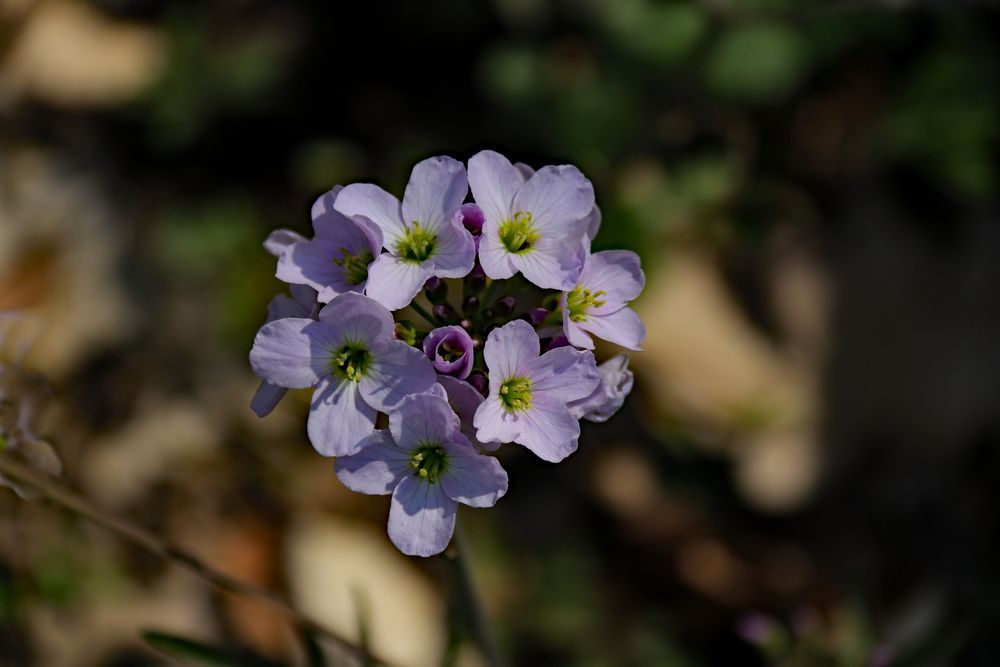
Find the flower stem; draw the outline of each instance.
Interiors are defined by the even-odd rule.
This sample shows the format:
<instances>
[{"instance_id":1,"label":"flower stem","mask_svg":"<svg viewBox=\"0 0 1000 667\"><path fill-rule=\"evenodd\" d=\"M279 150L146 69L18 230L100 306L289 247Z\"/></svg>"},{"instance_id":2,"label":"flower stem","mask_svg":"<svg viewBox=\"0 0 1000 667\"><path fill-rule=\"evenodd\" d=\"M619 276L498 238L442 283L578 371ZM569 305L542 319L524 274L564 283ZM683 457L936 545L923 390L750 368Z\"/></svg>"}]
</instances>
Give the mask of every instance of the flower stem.
<instances>
[{"instance_id":1,"label":"flower stem","mask_svg":"<svg viewBox=\"0 0 1000 667\"><path fill-rule=\"evenodd\" d=\"M487 617L475 589L467 559L468 549L463 530L457 524L449 555L451 556L450 571L454 582L454 586L464 615L469 621L471 633L489 667L502 667L503 663Z\"/></svg>"},{"instance_id":2,"label":"flower stem","mask_svg":"<svg viewBox=\"0 0 1000 667\"><path fill-rule=\"evenodd\" d=\"M0 455L0 474L32 490L52 504L105 528L122 538L154 554L179 565L204 581L226 592L265 601L281 611L298 627L325 637L342 648L354 654L366 664L388 665L385 661L379 659L366 649L358 646L338 633L325 627L293 607L275 592L216 570L207 565L194 556L169 544L144 528L96 508L87 500L56 482L41 475L28 466L16 461L5 455Z\"/></svg>"},{"instance_id":3,"label":"flower stem","mask_svg":"<svg viewBox=\"0 0 1000 667\"><path fill-rule=\"evenodd\" d=\"M437 327L437 320L429 313L414 299L409 305L409 307L419 314L432 327Z\"/></svg>"}]
</instances>

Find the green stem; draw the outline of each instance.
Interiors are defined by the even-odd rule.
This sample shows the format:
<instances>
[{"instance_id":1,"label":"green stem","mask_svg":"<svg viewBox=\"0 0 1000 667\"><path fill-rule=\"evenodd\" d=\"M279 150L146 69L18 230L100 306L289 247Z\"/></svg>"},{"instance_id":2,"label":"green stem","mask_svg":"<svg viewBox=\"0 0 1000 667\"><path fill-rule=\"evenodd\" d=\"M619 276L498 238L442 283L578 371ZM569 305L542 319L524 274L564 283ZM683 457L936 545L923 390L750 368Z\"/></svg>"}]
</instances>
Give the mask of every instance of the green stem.
<instances>
[{"instance_id":1,"label":"green stem","mask_svg":"<svg viewBox=\"0 0 1000 667\"><path fill-rule=\"evenodd\" d=\"M436 319L429 313L420 305L419 305L415 299L409 306L422 317L429 324L433 327L437 327Z\"/></svg>"},{"instance_id":2,"label":"green stem","mask_svg":"<svg viewBox=\"0 0 1000 667\"><path fill-rule=\"evenodd\" d=\"M486 614L477 595L466 556L468 549L463 530L457 524L450 552L451 560L451 571L459 601L469 621L471 633L489 667L502 667L503 663Z\"/></svg>"}]
</instances>

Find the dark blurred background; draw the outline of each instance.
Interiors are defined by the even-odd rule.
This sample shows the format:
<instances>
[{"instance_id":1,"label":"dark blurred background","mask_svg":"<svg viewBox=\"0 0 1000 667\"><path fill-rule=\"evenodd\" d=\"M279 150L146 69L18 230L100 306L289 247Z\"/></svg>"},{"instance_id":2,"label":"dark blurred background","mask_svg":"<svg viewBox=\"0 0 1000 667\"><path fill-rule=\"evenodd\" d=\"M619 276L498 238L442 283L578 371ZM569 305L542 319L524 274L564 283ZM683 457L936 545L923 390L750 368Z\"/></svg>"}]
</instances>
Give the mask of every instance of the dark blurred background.
<instances>
[{"instance_id":1,"label":"dark blurred background","mask_svg":"<svg viewBox=\"0 0 1000 667\"><path fill-rule=\"evenodd\" d=\"M63 459L63 479L108 510L139 522L224 570L283 591L303 609L348 634L367 624L372 646L399 665L483 665L448 605L438 562L405 559L384 536L387 500L349 494L305 439L306 391L261 421L247 407L256 384L245 358L270 298L282 288L260 243L275 226L308 233L311 201L334 184L373 180L400 195L413 162L433 154L466 158L486 146L531 165L573 162L592 178L605 219L596 246L637 250L647 272L647 290L636 306L649 326L646 350L631 357L638 383L624 411L606 425L585 425L579 452L555 466L512 446L501 451L511 490L495 509L465 512L475 574L510 665L686 667L705 665L995 665L1000 663L1000 544L1000 220L997 159L1000 128L1000 12L993 2L754 0L519 0L352 3L238 0L0 0L0 308L26 315L3 340L7 362L30 342L24 365L45 375L55 389L44 431ZM303 653L286 621L262 605L215 593L195 578L73 517L0 493L0 665L79 667L174 664L139 639L150 628L244 650L283 664L303 664Z\"/></svg>"}]
</instances>

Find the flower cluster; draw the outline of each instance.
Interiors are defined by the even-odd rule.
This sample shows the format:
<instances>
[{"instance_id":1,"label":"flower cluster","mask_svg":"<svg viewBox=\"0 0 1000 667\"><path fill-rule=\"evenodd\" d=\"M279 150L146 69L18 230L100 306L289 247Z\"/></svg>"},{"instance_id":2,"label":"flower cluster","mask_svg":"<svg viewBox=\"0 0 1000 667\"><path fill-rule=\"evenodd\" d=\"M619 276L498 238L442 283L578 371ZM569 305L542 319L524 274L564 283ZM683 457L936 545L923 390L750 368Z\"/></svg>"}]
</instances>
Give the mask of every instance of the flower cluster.
<instances>
[{"instance_id":1,"label":"flower cluster","mask_svg":"<svg viewBox=\"0 0 1000 667\"><path fill-rule=\"evenodd\" d=\"M638 351L646 333L642 322L627 304L638 296L645 283L638 256L625 250L591 253L590 244L601 223L591 183L573 166L547 166L537 171L485 150L464 164L448 157L432 157L415 165L401 200L373 184L353 184L326 192L312 207L313 238L283 229L272 233L264 247L278 258L277 277L291 285L291 296L276 296L250 353L251 368L264 380L251 405L260 417L270 413L287 388L315 388L307 424L309 438L319 454L337 457L335 468L339 479L355 492L392 495L388 527L390 538L403 553L425 556L441 552L451 539L458 502L473 507L490 507L507 491L507 474L490 453L504 443L518 443L546 461L559 462L578 448L579 420L605 421L621 407L633 383L626 356L619 355L598 366L592 351L595 337ZM376 429L378 414L387 415L388 428Z\"/></svg>"}]
</instances>

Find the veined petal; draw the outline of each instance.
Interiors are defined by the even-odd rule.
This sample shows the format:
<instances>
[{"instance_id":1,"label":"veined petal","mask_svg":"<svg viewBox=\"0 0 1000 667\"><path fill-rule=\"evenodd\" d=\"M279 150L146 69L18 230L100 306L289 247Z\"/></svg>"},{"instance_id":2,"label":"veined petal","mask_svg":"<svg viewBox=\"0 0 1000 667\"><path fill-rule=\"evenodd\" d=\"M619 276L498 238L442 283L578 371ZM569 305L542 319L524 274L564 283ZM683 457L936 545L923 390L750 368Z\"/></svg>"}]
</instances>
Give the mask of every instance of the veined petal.
<instances>
[{"instance_id":1,"label":"veined petal","mask_svg":"<svg viewBox=\"0 0 1000 667\"><path fill-rule=\"evenodd\" d=\"M389 338L393 335L394 325L391 313L378 301L355 292L350 292L337 296L321 309L318 315L319 320L336 328L341 334L344 340L354 343L365 343L379 339Z\"/></svg>"},{"instance_id":2,"label":"veined petal","mask_svg":"<svg viewBox=\"0 0 1000 667\"><path fill-rule=\"evenodd\" d=\"M525 374L527 366L539 356L540 342L537 334L530 324L522 320L515 320L503 326L495 329L489 333L484 349L484 358L489 369L491 394L498 391L500 384L510 377Z\"/></svg>"},{"instance_id":3,"label":"veined petal","mask_svg":"<svg viewBox=\"0 0 1000 667\"><path fill-rule=\"evenodd\" d=\"M250 363L255 374L271 383L288 388L303 388L312 386L331 372L332 351L341 344L342 335L335 327L306 318L284 318L265 324L257 334L250 355Z\"/></svg>"},{"instance_id":4,"label":"veined petal","mask_svg":"<svg viewBox=\"0 0 1000 667\"><path fill-rule=\"evenodd\" d=\"M294 284L308 285L318 291L325 297L331 298L337 294L353 291L361 292L365 285L364 281L354 286L348 279L343 266L337 264L334 260L341 257L347 247L331 240L316 239L300 242L290 247L280 258L276 275L282 281ZM357 228L352 221L345 221L347 225Z\"/></svg>"},{"instance_id":5,"label":"veined petal","mask_svg":"<svg viewBox=\"0 0 1000 667\"><path fill-rule=\"evenodd\" d=\"M410 395L401 401L389 415L389 429L398 447L410 451L422 444L437 443L441 445L453 437L459 426L458 419L445 398L429 393Z\"/></svg>"},{"instance_id":6,"label":"veined petal","mask_svg":"<svg viewBox=\"0 0 1000 667\"><path fill-rule=\"evenodd\" d=\"M571 238L559 238L543 235L531 250L527 252L508 255L509 260L530 282L545 289L569 290L575 286L583 266L579 252L581 237Z\"/></svg>"},{"instance_id":7,"label":"veined petal","mask_svg":"<svg viewBox=\"0 0 1000 667\"><path fill-rule=\"evenodd\" d=\"M468 192L468 182L465 168L462 163L447 156L427 158L415 165L405 190L402 205L403 221L408 224L419 222L420 226L430 232L437 232L444 226L450 224L453 213L463 202Z\"/></svg>"},{"instance_id":8,"label":"veined petal","mask_svg":"<svg viewBox=\"0 0 1000 667\"><path fill-rule=\"evenodd\" d=\"M484 225L483 232L480 238L478 254L481 264L486 275L493 279L504 279L512 277L518 271L511 259L512 254L507 251L499 238L497 223L487 220Z\"/></svg>"},{"instance_id":9,"label":"veined petal","mask_svg":"<svg viewBox=\"0 0 1000 667\"><path fill-rule=\"evenodd\" d=\"M497 395L493 394L482 402L475 412L473 423L476 429L476 439L481 442L495 442L499 443L514 442L520 436L522 425L517 413L508 412Z\"/></svg>"},{"instance_id":10,"label":"veined petal","mask_svg":"<svg viewBox=\"0 0 1000 667\"><path fill-rule=\"evenodd\" d=\"M530 364L529 376L532 381L532 396L541 395L564 402L575 400L588 396L600 383L600 374L597 368L593 353L576 349L572 347L562 347L548 351Z\"/></svg>"},{"instance_id":11,"label":"veined petal","mask_svg":"<svg viewBox=\"0 0 1000 667\"><path fill-rule=\"evenodd\" d=\"M598 368L601 374L601 381L597 388L587 397L568 404L571 414L577 418L583 418L593 422L601 423L606 421L620 409L633 387L633 373L628 368L628 356L620 354L600 364Z\"/></svg>"},{"instance_id":12,"label":"veined petal","mask_svg":"<svg viewBox=\"0 0 1000 667\"><path fill-rule=\"evenodd\" d=\"M434 386L436 377L430 362L421 351L414 348L401 341L392 339L378 341L369 349L371 356L368 367L358 384L362 395L367 402L382 412L388 412L402 401L406 396L426 392Z\"/></svg>"},{"instance_id":13,"label":"veined petal","mask_svg":"<svg viewBox=\"0 0 1000 667\"><path fill-rule=\"evenodd\" d=\"M578 421L570 413L569 409L560 401L543 396L533 397L532 406L519 414L522 424L521 432L515 442L522 444L542 459L551 462L559 462L577 449L580 430Z\"/></svg>"},{"instance_id":14,"label":"veined petal","mask_svg":"<svg viewBox=\"0 0 1000 667\"><path fill-rule=\"evenodd\" d=\"M438 385L444 389L449 405L459 418L461 432L475 445L484 451L493 451L499 447L500 442L484 442L478 439L474 423L475 413L484 400L483 396L469 383L454 377L446 375L438 375L437 380Z\"/></svg>"},{"instance_id":15,"label":"veined petal","mask_svg":"<svg viewBox=\"0 0 1000 667\"><path fill-rule=\"evenodd\" d=\"M263 381L258 388L251 401L250 407L258 417L264 417L270 414L287 392L285 388Z\"/></svg>"},{"instance_id":16,"label":"veined petal","mask_svg":"<svg viewBox=\"0 0 1000 667\"><path fill-rule=\"evenodd\" d=\"M402 477L410 471L409 454L396 446L387 431L381 430L373 433L365 438L358 453L348 456L338 457L335 462L335 469L338 479L348 488L355 492L373 495L383 495L391 493Z\"/></svg>"},{"instance_id":17,"label":"veined petal","mask_svg":"<svg viewBox=\"0 0 1000 667\"><path fill-rule=\"evenodd\" d=\"M468 164L468 178L475 202L483 209L487 222L492 221L497 224L506 219L512 214L512 207L515 195L524 182L524 178L505 156L490 150L484 150L471 157Z\"/></svg>"},{"instance_id":18,"label":"veined petal","mask_svg":"<svg viewBox=\"0 0 1000 667\"><path fill-rule=\"evenodd\" d=\"M457 503L446 495L439 483L430 483L412 474L404 476L393 492L388 523L388 533L391 540L404 554L427 557L441 552L447 547L454 531Z\"/></svg>"},{"instance_id":19,"label":"veined petal","mask_svg":"<svg viewBox=\"0 0 1000 667\"><path fill-rule=\"evenodd\" d=\"M513 165L516 170L522 175L525 181L535 174L536 170L529 165L522 162L518 162Z\"/></svg>"},{"instance_id":20,"label":"veined petal","mask_svg":"<svg viewBox=\"0 0 1000 667\"><path fill-rule=\"evenodd\" d=\"M317 452L324 456L346 456L358 453L366 437L372 433L375 424L376 410L359 397L357 382L329 377L322 381L314 393L307 425L309 438Z\"/></svg>"},{"instance_id":21,"label":"veined petal","mask_svg":"<svg viewBox=\"0 0 1000 667\"><path fill-rule=\"evenodd\" d=\"M513 211L530 212L535 226L544 233L550 234L554 232L560 236L572 236L579 238L584 232L586 225L585 219L595 206L593 186L576 167L569 165L550 166L538 170L518 191L513 201Z\"/></svg>"},{"instance_id":22,"label":"veined petal","mask_svg":"<svg viewBox=\"0 0 1000 667\"><path fill-rule=\"evenodd\" d=\"M267 321L270 322L280 319L292 317L299 318L306 318L310 314L311 308L307 308L302 304L296 300L284 294L279 294L274 297L268 305L268 310ZM315 291L312 291L313 298L315 299Z\"/></svg>"},{"instance_id":23,"label":"veined petal","mask_svg":"<svg viewBox=\"0 0 1000 667\"><path fill-rule=\"evenodd\" d=\"M289 291L294 301L300 309L301 314L293 316L306 317L314 317L318 310L317 296L317 291L309 286L304 285L290 284Z\"/></svg>"},{"instance_id":24,"label":"veined petal","mask_svg":"<svg viewBox=\"0 0 1000 667\"><path fill-rule=\"evenodd\" d=\"M432 258L434 264L433 275L444 278L462 278L472 270L475 261L476 253L475 242L470 232L459 224L447 221L439 228L434 251Z\"/></svg>"},{"instance_id":25,"label":"veined petal","mask_svg":"<svg viewBox=\"0 0 1000 667\"><path fill-rule=\"evenodd\" d=\"M601 223L601 209L595 204L590 213L584 218L584 227L585 233L591 240L595 239L599 231Z\"/></svg>"},{"instance_id":26,"label":"veined petal","mask_svg":"<svg viewBox=\"0 0 1000 667\"><path fill-rule=\"evenodd\" d=\"M385 247L394 247L401 235L405 232L400 203L395 197L378 186L371 184L351 184L339 192L333 204L335 210L353 220L360 218L370 221L381 230Z\"/></svg>"},{"instance_id":27,"label":"veined petal","mask_svg":"<svg viewBox=\"0 0 1000 667\"><path fill-rule=\"evenodd\" d=\"M601 315L594 315L588 314L587 318L579 323L580 327L588 331L599 338L636 351L640 350L646 333L644 324L638 314L630 308L624 307L612 313Z\"/></svg>"},{"instance_id":28,"label":"veined petal","mask_svg":"<svg viewBox=\"0 0 1000 667\"><path fill-rule=\"evenodd\" d=\"M391 310L398 310L408 305L419 292L425 282L433 273L433 263L429 261L418 264L384 252L369 268L369 274L366 289L366 294Z\"/></svg>"},{"instance_id":29,"label":"veined petal","mask_svg":"<svg viewBox=\"0 0 1000 667\"><path fill-rule=\"evenodd\" d=\"M266 251L270 254L276 257L280 257L285 250L294 243L304 240L302 235L294 231L287 229L278 229L271 232L263 244Z\"/></svg>"},{"instance_id":30,"label":"veined petal","mask_svg":"<svg viewBox=\"0 0 1000 667\"><path fill-rule=\"evenodd\" d=\"M444 446L448 454L447 469L440 479L440 483L445 494L452 499L472 507L491 507L506 493L508 486L508 476L495 458L480 454L462 437L463 442L448 442Z\"/></svg>"},{"instance_id":31,"label":"veined petal","mask_svg":"<svg viewBox=\"0 0 1000 667\"><path fill-rule=\"evenodd\" d=\"M566 304L566 294L564 293L561 300L563 326L563 330L570 344L576 347L589 350L593 350L595 345L590 335L576 322L570 319L570 314Z\"/></svg>"},{"instance_id":32,"label":"veined petal","mask_svg":"<svg viewBox=\"0 0 1000 667\"><path fill-rule=\"evenodd\" d=\"M603 308L613 311L639 296L644 286L645 278L642 270L639 256L635 252L620 250L612 250L595 253L589 256L579 278L579 283L594 292L600 290L605 292L603 298L607 304ZM596 308L593 312L600 312L602 308Z\"/></svg>"}]
</instances>

